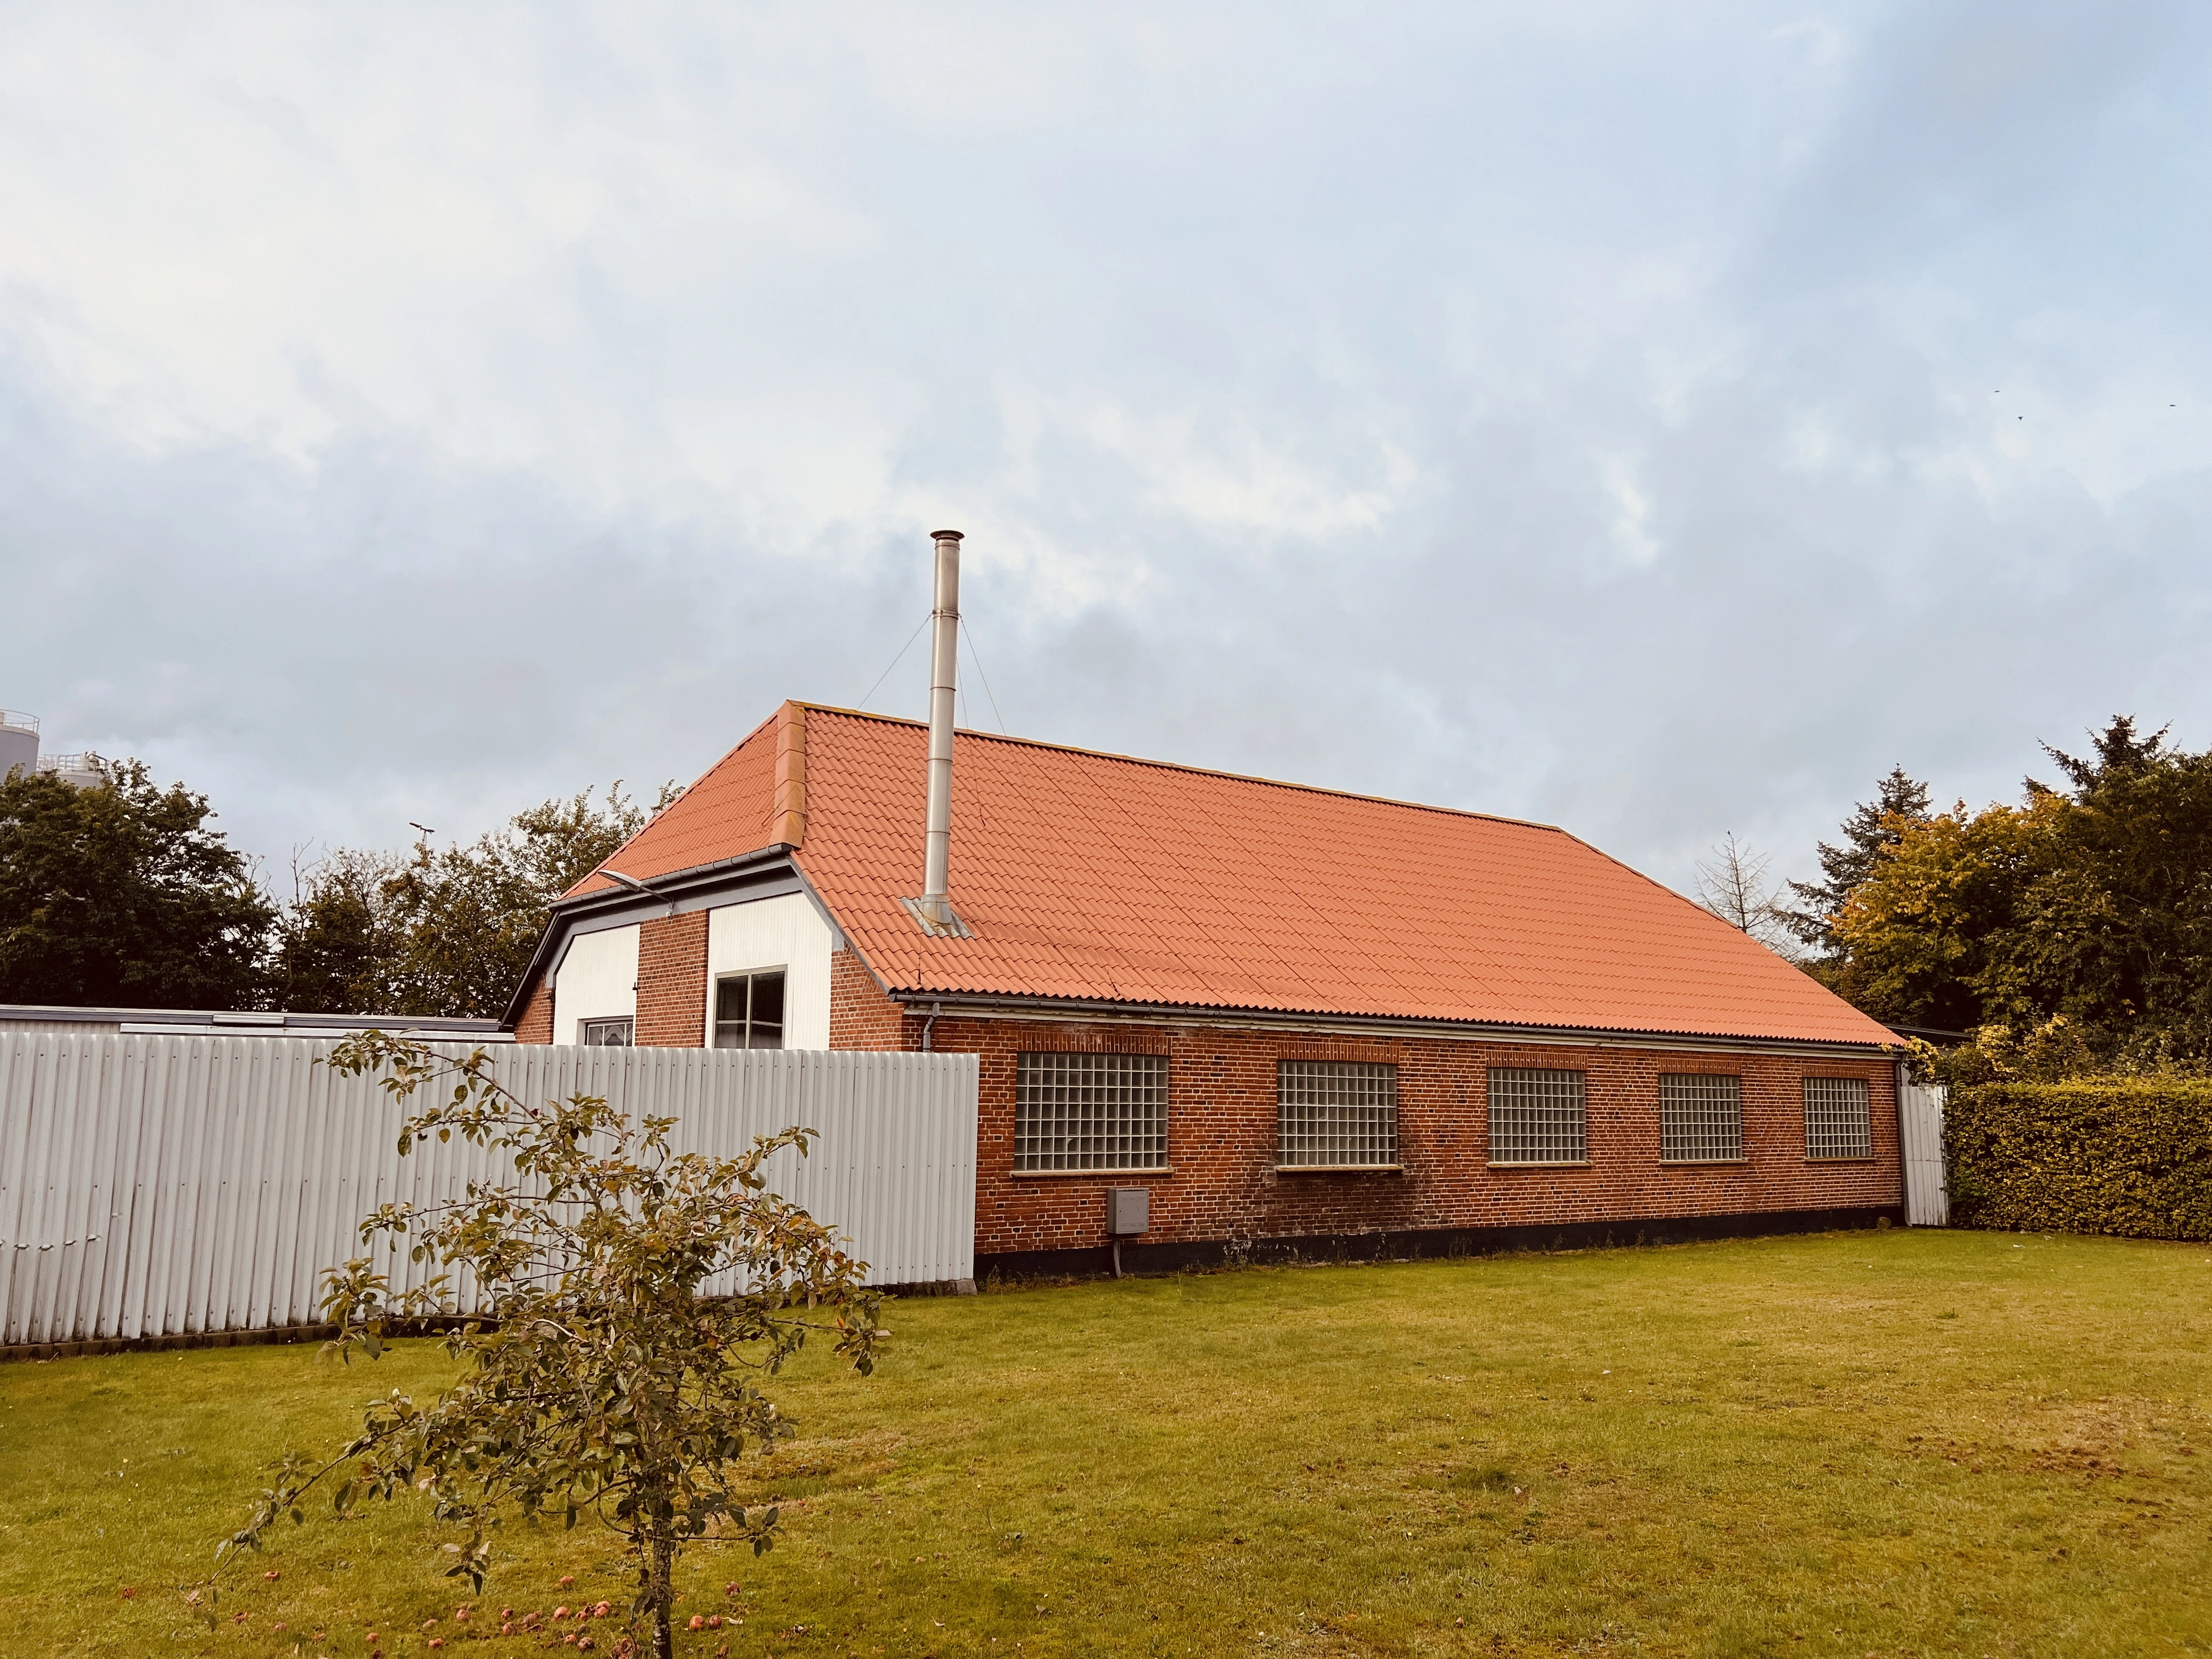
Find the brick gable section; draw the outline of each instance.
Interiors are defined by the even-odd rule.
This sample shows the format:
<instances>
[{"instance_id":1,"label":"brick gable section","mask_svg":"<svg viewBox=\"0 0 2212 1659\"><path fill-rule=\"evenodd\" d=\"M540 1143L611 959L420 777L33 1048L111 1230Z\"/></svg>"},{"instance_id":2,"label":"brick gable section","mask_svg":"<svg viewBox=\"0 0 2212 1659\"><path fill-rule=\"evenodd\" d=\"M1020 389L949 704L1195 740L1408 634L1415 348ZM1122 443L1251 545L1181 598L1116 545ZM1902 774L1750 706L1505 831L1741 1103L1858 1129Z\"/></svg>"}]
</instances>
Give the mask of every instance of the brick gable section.
<instances>
[{"instance_id":1,"label":"brick gable section","mask_svg":"<svg viewBox=\"0 0 2212 1659\"><path fill-rule=\"evenodd\" d=\"M636 1014L634 1041L640 1047L704 1047L707 1012L707 957L708 913L702 909L641 923Z\"/></svg>"},{"instance_id":2,"label":"brick gable section","mask_svg":"<svg viewBox=\"0 0 2212 1659\"><path fill-rule=\"evenodd\" d=\"M543 977L532 981L530 991L514 1029L515 1041L526 1043L550 1044L552 1039L553 998Z\"/></svg>"},{"instance_id":3,"label":"brick gable section","mask_svg":"<svg viewBox=\"0 0 2212 1659\"><path fill-rule=\"evenodd\" d=\"M886 995L865 963L850 949L835 952L831 963L831 1000L830 1045L833 1049L901 1050L919 1046L918 1032L910 1037L906 1011Z\"/></svg>"}]
</instances>

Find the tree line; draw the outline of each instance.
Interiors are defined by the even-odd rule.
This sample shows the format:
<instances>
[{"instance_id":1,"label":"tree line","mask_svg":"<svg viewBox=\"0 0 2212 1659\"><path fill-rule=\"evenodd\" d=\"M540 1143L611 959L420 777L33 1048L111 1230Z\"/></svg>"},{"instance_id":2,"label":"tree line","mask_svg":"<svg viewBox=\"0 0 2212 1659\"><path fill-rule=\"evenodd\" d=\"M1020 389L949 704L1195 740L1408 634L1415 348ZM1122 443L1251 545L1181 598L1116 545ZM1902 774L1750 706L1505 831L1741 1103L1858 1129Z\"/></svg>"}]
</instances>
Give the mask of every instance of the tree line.
<instances>
[{"instance_id":1,"label":"tree line","mask_svg":"<svg viewBox=\"0 0 2212 1659\"><path fill-rule=\"evenodd\" d=\"M649 811L614 786L542 802L471 842L434 846L427 836L407 851L347 848L292 862L289 897L272 892L259 866L214 828L209 799L179 784L158 787L143 763L105 763L103 784L88 788L21 768L0 782L0 1002L491 1018L503 1014L559 895L638 831L678 791L666 785Z\"/></svg>"},{"instance_id":2,"label":"tree line","mask_svg":"<svg viewBox=\"0 0 2212 1659\"><path fill-rule=\"evenodd\" d=\"M1934 811L1928 786L1895 768L1844 823L1838 842L1818 846L1819 879L1770 886L1764 860L1729 838L1700 868L1700 898L1711 910L1794 957L1806 970L1880 1021L1937 1035L1953 1052L1947 1069L1962 1081L1990 1075L2052 1079L2090 1074L2202 1069L2212 1061L2212 751L2192 752L2116 715L2081 757L2045 744L2055 780L2025 779L2019 801Z\"/></svg>"}]
</instances>

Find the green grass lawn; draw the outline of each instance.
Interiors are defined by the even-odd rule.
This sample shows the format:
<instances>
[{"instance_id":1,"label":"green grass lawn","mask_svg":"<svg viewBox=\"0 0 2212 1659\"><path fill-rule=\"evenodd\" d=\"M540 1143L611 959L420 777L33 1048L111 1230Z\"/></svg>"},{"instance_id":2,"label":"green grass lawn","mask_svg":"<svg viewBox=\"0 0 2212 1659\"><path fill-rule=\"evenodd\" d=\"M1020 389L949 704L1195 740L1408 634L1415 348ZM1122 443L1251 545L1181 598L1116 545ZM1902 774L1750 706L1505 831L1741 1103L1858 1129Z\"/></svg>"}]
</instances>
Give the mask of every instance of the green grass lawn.
<instances>
[{"instance_id":1,"label":"green grass lawn","mask_svg":"<svg viewBox=\"0 0 2212 1659\"><path fill-rule=\"evenodd\" d=\"M758 1491L784 1496L788 1536L769 1556L702 1553L685 1570L683 1609L744 1619L683 1639L684 1654L893 1655L1550 1653L2104 1655L2212 1652L2212 1248L2100 1239L1893 1231L1387 1267L1242 1271L892 1304L890 1356L871 1380L807 1364L782 1392L805 1437L779 1453ZM180 1603L268 1457L288 1445L334 1449L365 1397L392 1387L432 1391L448 1373L434 1344L408 1344L380 1364L338 1369L299 1346L151 1354L0 1366L0 1652L331 1654L424 1654L429 1635L486 1656L544 1650L496 1633L498 1613L627 1595L607 1534L511 1528L472 1621L456 1626L440 1529L404 1504L342 1523L319 1510L238 1577L212 1635Z\"/></svg>"}]
</instances>

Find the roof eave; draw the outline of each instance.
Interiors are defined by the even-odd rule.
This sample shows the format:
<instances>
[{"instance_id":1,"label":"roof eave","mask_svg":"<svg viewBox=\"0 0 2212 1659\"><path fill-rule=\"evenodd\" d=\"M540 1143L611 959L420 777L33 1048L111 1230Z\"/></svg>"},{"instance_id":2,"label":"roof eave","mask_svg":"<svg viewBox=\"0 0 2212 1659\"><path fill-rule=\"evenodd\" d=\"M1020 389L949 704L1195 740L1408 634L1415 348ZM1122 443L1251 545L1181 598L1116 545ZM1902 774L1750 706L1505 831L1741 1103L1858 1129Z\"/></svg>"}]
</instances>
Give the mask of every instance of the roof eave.
<instances>
[{"instance_id":1,"label":"roof eave","mask_svg":"<svg viewBox=\"0 0 2212 1659\"><path fill-rule=\"evenodd\" d=\"M900 1005L939 1005L947 1012L982 1012L1006 1018L1042 1020L1075 1018L1133 1024L1166 1022L1325 1033L1538 1042L1583 1047L1638 1046L1664 1048L1888 1056L1902 1046L1899 1043L1854 1042L1846 1039L1633 1030L1243 1008L1205 1005L1152 1004L1009 994L891 988L887 994Z\"/></svg>"}]
</instances>

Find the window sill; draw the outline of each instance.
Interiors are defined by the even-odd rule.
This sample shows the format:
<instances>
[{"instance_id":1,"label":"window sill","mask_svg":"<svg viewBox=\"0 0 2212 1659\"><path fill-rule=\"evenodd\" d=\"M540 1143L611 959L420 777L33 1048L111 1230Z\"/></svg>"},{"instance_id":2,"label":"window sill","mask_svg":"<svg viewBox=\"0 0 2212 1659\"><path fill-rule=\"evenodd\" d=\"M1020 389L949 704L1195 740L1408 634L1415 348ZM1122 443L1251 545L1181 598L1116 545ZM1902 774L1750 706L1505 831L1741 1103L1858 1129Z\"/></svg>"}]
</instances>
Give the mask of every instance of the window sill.
<instances>
[{"instance_id":1,"label":"window sill","mask_svg":"<svg viewBox=\"0 0 2212 1659\"><path fill-rule=\"evenodd\" d=\"M1705 1158L1661 1159L1660 1165L1663 1168L1730 1167L1747 1167L1753 1161L1747 1158Z\"/></svg>"},{"instance_id":2,"label":"window sill","mask_svg":"<svg viewBox=\"0 0 2212 1659\"><path fill-rule=\"evenodd\" d=\"M1405 1166L1399 1163L1310 1165L1276 1165L1278 1174L1291 1175L1334 1173L1402 1173Z\"/></svg>"},{"instance_id":3,"label":"window sill","mask_svg":"<svg viewBox=\"0 0 2212 1659\"><path fill-rule=\"evenodd\" d=\"M1572 1169L1588 1169L1595 1166L1589 1159L1577 1160L1488 1162L1485 1167L1493 1170L1516 1170Z\"/></svg>"},{"instance_id":4,"label":"window sill","mask_svg":"<svg viewBox=\"0 0 2212 1659\"><path fill-rule=\"evenodd\" d=\"M1821 1156L1808 1155L1805 1161L1810 1164L1872 1164L1878 1161L1875 1154L1869 1153L1862 1155L1849 1155Z\"/></svg>"},{"instance_id":5,"label":"window sill","mask_svg":"<svg viewBox=\"0 0 2212 1659\"><path fill-rule=\"evenodd\" d=\"M1012 1178L1017 1182L1035 1180L1085 1179L1113 1179L1127 1176L1157 1176L1172 1174L1171 1165L1143 1168L1109 1168L1042 1170L1013 1170Z\"/></svg>"}]
</instances>

